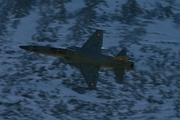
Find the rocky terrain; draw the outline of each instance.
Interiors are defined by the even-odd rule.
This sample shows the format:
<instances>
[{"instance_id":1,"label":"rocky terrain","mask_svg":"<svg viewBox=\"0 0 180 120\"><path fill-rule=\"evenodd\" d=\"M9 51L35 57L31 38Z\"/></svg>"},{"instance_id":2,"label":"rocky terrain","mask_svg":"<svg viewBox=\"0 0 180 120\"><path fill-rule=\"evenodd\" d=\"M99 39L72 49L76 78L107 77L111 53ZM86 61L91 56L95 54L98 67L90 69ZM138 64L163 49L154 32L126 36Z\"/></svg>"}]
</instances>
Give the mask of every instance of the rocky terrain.
<instances>
[{"instance_id":1,"label":"rocky terrain","mask_svg":"<svg viewBox=\"0 0 180 120\"><path fill-rule=\"evenodd\" d=\"M147 1L141 0L64 0L0 0L0 84L0 120L89 120L93 119L102 120L180 120L180 34L180 0L151 0ZM91 28L105 30L103 40L104 54L115 55L124 47L128 50L128 55L135 63L135 71L127 71L124 78L125 84L116 84L114 74L111 70L101 69L99 76L98 89L90 91L87 86L80 72L75 68L69 65L62 59L50 57L24 51L19 48L20 45L47 45L57 47L81 46L90 36L95 31Z\"/></svg>"}]
</instances>

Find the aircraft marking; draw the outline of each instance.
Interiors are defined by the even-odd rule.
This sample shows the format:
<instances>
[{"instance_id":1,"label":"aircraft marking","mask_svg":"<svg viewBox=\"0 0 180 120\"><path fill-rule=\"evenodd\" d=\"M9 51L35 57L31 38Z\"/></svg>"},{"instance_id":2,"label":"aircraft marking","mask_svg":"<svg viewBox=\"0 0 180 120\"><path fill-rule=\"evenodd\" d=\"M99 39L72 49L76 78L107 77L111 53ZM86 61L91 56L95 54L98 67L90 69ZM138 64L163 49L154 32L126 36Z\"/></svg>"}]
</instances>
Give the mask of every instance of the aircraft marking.
<instances>
[{"instance_id":1,"label":"aircraft marking","mask_svg":"<svg viewBox=\"0 0 180 120\"><path fill-rule=\"evenodd\" d=\"M99 33L97 33L97 36L100 37L102 35Z\"/></svg>"},{"instance_id":2,"label":"aircraft marking","mask_svg":"<svg viewBox=\"0 0 180 120\"><path fill-rule=\"evenodd\" d=\"M95 83L91 82L91 86L94 86L94 84Z\"/></svg>"}]
</instances>

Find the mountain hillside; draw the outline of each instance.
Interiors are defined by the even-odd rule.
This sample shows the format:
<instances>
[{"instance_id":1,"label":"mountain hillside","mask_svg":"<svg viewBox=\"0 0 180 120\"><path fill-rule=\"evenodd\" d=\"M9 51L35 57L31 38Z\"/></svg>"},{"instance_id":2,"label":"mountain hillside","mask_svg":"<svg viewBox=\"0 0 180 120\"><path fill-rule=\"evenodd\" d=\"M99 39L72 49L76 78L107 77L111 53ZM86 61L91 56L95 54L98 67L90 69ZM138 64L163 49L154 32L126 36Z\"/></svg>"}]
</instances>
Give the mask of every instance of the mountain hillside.
<instances>
[{"instance_id":1,"label":"mountain hillside","mask_svg":"<svg viewBox=\"0 0 180 120\"><path fill-rule=\"evenodd\" d=\"M93 119L102 120L180 120L180 115L180 34L180 0L174 0L110 0L28 0L1 0L0 3L0 94L0 120L89 120ZM116 55L122 48L126 48L128 52L127 54L135 63L135 70L131 71L126 71L124 78L125 84L117 84L115 81L115 75L111 70L105 69L101 69L97 86L97 90L89 90L79 70L69 65L62 59L37 54L25 51L19 48L20 45L41 45L59 47L82 46L95 30L93 29L100 29L105 30L103 38L103 53L109 55Z\"/></svg>"}]
</instances>

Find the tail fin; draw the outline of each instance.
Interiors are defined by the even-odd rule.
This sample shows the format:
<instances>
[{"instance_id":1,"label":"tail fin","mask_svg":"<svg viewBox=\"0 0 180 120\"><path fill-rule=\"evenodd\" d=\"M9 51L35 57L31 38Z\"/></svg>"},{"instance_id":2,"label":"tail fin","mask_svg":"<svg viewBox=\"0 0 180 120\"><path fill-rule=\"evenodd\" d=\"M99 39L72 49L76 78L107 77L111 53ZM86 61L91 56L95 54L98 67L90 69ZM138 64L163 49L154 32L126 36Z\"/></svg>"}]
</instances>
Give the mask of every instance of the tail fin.
<instances>
[{"instance_id":1,"label":"tail fin","mask_svg":"<svg viewBox=\"0 0 180 120\"><path fill-rule=\"evenodd\" d=\"M116 56L116 57L119 56L126 56L126 49L122 49Z\"/></svg>"},{"instance_id":2,"label":"tail fin","mask_svg":"<svg viewBox=\"0 0 180 120\"><path fill-rule=\"evenodd\" d=\"M123 49L112 59L124 61L126 64L128 61L128 57L126 55L126 49Z\"/></svg>"}]
</instances>

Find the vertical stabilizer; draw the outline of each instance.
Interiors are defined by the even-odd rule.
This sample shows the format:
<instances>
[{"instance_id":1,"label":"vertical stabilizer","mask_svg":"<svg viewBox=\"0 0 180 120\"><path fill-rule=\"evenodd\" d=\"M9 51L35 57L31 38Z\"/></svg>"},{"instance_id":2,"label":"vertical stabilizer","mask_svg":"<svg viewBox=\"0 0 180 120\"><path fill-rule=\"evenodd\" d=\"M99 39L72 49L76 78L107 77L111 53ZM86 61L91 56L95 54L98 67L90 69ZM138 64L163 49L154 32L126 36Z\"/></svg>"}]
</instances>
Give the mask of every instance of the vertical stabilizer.
<instances>
[{"instance_id":1,"label":"vertical stabilizer","mask_svg":"<svg viewBox=\"0 0 180 120\"><path fill-rule=\"evenodd\" d=\"M126 49L122 49L113 59L122 61L126 63L128 62L128 57L126 55Z\"/></svg>"},{"instance_id":2,"label":"vertical stabilizer","mask_svg":"<svg viewBox=\"0 0 180 120\"><path fill-rule=\"evenodd\" d=\"M118 56L126 56L126 49L122 49L117 55Z\"/></svg>"}]
</instances>

